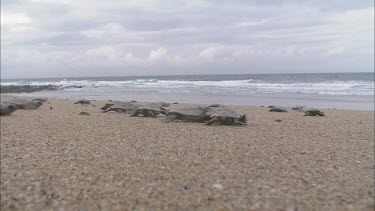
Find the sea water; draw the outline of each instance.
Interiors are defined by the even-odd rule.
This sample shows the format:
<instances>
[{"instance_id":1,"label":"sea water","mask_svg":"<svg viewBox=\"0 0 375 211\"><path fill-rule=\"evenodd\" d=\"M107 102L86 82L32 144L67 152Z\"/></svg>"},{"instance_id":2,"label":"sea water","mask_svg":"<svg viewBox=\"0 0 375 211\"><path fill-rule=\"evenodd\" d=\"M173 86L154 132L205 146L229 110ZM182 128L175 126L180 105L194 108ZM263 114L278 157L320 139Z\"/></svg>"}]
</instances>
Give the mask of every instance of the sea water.
<instances>
[{"instance_id":1,"label":"sea water","mask_svg":"<svg viewBox=\"0 0 375 211\"><path fill-rule=\"evenodd\" d=\"M374 73L310 73L306 74L257 74L235 75L190 75L168 76L135 76L101 77L61 78L27 79L15 79L1 80L1 85L53 85L60 86L62 90L19 94L23 96L50 97L49 98L63 99L67 98L72 99L89 98L101 100L118 100L159 101L208 104L217 103L235 105L265 106L271 104L286 106L302 105L321 108L336 108L370 110L374 110ZM82 86L84 88L66 88L66 87Z\"/></svg>"}]
</instances>

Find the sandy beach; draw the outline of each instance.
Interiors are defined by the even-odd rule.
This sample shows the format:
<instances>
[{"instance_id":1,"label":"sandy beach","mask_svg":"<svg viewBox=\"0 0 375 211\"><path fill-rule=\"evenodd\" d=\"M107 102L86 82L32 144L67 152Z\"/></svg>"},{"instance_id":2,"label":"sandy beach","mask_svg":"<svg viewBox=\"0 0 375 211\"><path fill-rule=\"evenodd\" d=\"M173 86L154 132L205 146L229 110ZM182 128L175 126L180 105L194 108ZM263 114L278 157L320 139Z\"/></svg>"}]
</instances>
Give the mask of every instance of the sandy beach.
<instances>
[{"instance_id":1,"label":"sandy beach","mask_svg":"<svg viewBox=\"0 0 375 211\"><path fill-rule=\"evenodd\" d=\"M90 210L100 209L111 210L217 210L374 210L374 111L324 110L326 117L305 117L302 112L290 111L286 113L270 113L268 108L235 106L228 106L244 113L248 116L249 124L245 126L207 126L201 123L180 122L162 123L158 118L132 117L116 113L101 113L100 108L105 102L94 101L90 106L73 105L74 101L66 100L51 100L36 110L18 110L9 116L1 116L1 210L42 210L63 208L67 210L85 209ZM82 111L91 113L87 116L78 115Z\"/></svg>"}]
</instances>

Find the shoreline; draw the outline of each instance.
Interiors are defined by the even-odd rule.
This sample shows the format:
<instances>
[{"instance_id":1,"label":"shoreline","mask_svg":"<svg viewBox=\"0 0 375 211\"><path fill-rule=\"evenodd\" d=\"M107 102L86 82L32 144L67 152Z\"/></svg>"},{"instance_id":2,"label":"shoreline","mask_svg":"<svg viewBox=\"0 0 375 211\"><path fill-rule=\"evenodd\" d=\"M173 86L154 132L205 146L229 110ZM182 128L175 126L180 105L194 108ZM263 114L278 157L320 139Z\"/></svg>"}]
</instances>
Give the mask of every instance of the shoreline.
<instances>
[{"instance_id":1,"label":"shoreline","mask_svg":"<svg viewBox=\"0 0 375 211\"><path fill-rule=\"evenodd\" d=\"M26 93L32 93L40 91L53 91L58 89L58 86L50 85L37 86L25 85L15 85L5 86L1 85L0 89L0 93L2 94L6 94L19 93L19 94Z\"/></svg>"},{"instance_id":2,"label":"shoreline","mask_svg":"<svg viewBox=\"0 0 375 211\"><path fill-rule=\"evenodd\" d=\"M207 94L185 93L169 93L155 92L151 93L147 92L105 92L85 91L81 89L62 89L64 90L42 91L27 93L21 93L17 94L13 93L5 93L0 95L4 97L35 97L53 99L60 99L78 100L83 98L102 101L114 100L115 101L129 101L134 100L142 102L160 102L162 101L170 103L176 102L190 104L217 104L241 106L247 106L258 107L262 106L267 107L271 105L286 107L301 106L312 107L320 109L358 110L369 111L374 111L374 96L351 96L331 95L297 94L250 94L246 96L239 95L237 96L231 95L215 94L205 95Z\"/></svg>"},{"instance_id":3,"label":"shoreline","mask_svg":"<svg viewBox=\"0 0 375 211\"><path fill-rule=\"evenodd\" d=\"M62 77L58 77L28 78L6 78L2 80L6 81L27 80L33 80L60 79L81 79L90 78L88 79L103 78L123 77L136 78L140 78L144 77L148 78L155 77L174 77L179 76L177 77L186 76L195 76L199 77L204 76L217 76L215 75L224 76L237 76L258 75L276 75L274 74L281 75L301 75L308 74L312 75L317 74L351 74L366 73L364 74L370 73L374 73L370 71L371 72L298 72L270 73L249 73L227 74L215 74L201 75L197 74L179 75L167 75L169 74L163 75L123 75L101 76L92 76Z\"/></svg>"}]
</instances>

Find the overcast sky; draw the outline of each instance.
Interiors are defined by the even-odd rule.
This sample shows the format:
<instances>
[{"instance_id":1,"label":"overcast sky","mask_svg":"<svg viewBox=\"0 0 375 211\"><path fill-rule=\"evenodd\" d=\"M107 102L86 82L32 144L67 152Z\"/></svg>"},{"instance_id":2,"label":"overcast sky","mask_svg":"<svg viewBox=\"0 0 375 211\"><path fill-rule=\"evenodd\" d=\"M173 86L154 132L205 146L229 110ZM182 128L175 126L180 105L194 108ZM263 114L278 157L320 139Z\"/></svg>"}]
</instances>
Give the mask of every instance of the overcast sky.
<instances>
[{"instance_id":1,"label":"overcast sky","mask_svg":"<svg viewBox=\"0 0 375 211\"><path fill-rule=\"evenodd\" d=\"M228 74L255 73L334 72L374 72L374 0L332 0L328 1L308 0L240 0L236 1L172 0L123 0L1 0L1 78L58 77L135 75Z\"/></svg>"}]
</instances>

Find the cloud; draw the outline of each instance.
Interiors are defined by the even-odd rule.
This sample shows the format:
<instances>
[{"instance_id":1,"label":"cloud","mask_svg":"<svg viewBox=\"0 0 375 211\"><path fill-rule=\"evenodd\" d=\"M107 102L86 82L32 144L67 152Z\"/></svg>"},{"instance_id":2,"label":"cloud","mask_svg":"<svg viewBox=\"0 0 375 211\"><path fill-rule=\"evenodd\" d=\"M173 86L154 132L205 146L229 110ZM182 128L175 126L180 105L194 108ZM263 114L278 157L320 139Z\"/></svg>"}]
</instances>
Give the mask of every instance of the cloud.
<instances>
[{"instance_id":1,"label":"cloud","mask_svg":"<svg viewBox=\"0 0 375 211\"><path fill-rule=\"evenodd\" d=\"M256 0L246 1L242 0L232 1L206 1L202 0L180 1L157 0L121 1L114 0L102 1L42 0L2 1L1 28L2 77L51 77L63 73L67 76L84 76L150 74L213 74L224 73L293 72L373 71L374 63L374 1L357 1L335 0L331 2L301 1L260 1Z\"/></svg>"},{"instance_id":2,"label":"cloud","mask_svg":"<svg viewBox=\"0 0 375 211\"><path fill-rule=\"evenodd\" d=\"M84 60L88 61L88 62L94 58L99 59L100 63L104 63L109 66L128 65L140 64L145 61L144 60L140 58L135 56L132 52L126 52L126 50L120 47L112 46L106 45L108 46L100 46L95 48L89 49L85 52L85 56Z\"/></svg>"},{"instance_id":3,"label":"cloud","mask_svg":"<svg viewBox=\"0 0 375 211\"><path fill-rule=\"evenodd\" d=\"M237 24L236 25L240 27L250 27L264 24L268 21L265 19L261 20L257 20L249 21L243 21Z\"/></svg>"},{"instance_id":4,"label":"cloud","mask_svg":"<svg viewBox=\"0 0 375 211\"><path fill-rule=\"evenodd\" d=\"M368 8L358 9L350 10L346 10L348 11L338 13L332 16L331 20L338 22L354 24L363 23L363 22L368 23L374 23L374 8L372 7Z\"/></svg>"},{"instance_id":5,"label":"cloud","mask_svg":"<svg viewBox=\"0 0 375 211\"><path fill-rule=\"evenodd\" d=\"M49 3L64 4L68 4L74 2L71 0L30 0L31 2L44 3Z\"/></svg>"},{"instance_id":6,"label":"cloud","mask_svg":"<svg viewBox=\"0 0 375 211\"><path fill-rule=\"evenodd\" d=\"M216 49L218 48L213 47L209 47L207 48L206 48L199 53L199 56L204 59L211 60L213 60L214 59L216 55L218 50Z\"/></svg>"},{"instance_id":7,"label":"cloud","mask_svg":"<svg viewBox=\"0 0 375 211\"><path fill-rule=\"evenodd\" d=\"M149 57L150 60L152 61L156 61L166 58L168 50L165 48L159 48L155 50L151 50Z\"/></svg>"},{"instance_id":8,"label":"cloud","mask_svg":"<svg viewBox=\"0 0 375 211\"><path fill-rule=\"evenodd\" d=\"M23 13L15 13L1 12L1 24L10 25L27 24L31 23L32 21L32 19L30 17Z\"/></svg>"},{"instance_id":9,"label":"cloud","mask_svg":"<svg viewBox=\"0 0 375 211\"><path fill-rule=\"evenodd\" d=\"M108 36L113 37L111 38L118 36L122 36L126 35L127 31L123 26L117 23L108 23L95 28L81 31L80 33L83 35L88 37L89 38L108 38Z\"/></svg>"},{"instance_id":10,"label":"cloud","mask_svg":"<svg viewBox=\"0 0 375 211\"><path fill-rule=\"evenodd\" d=\"M335 47L330 49L325 52L325 55L330 56L343 54L346 50L347 48L343 46L339 47Z\"/></svg>"},{"instance_id":11,"label":"cloud","mask_svg":"<svg viewBox=\"0 0 375 211\"><path fill-rule=\"evenodd\" d=\"M122 51L115 48L111 46L101 46L99 47L87 50L86 53L87 56L91 57L102 57L115 58L122 54Z\"/></svg>"}]
</instances>

